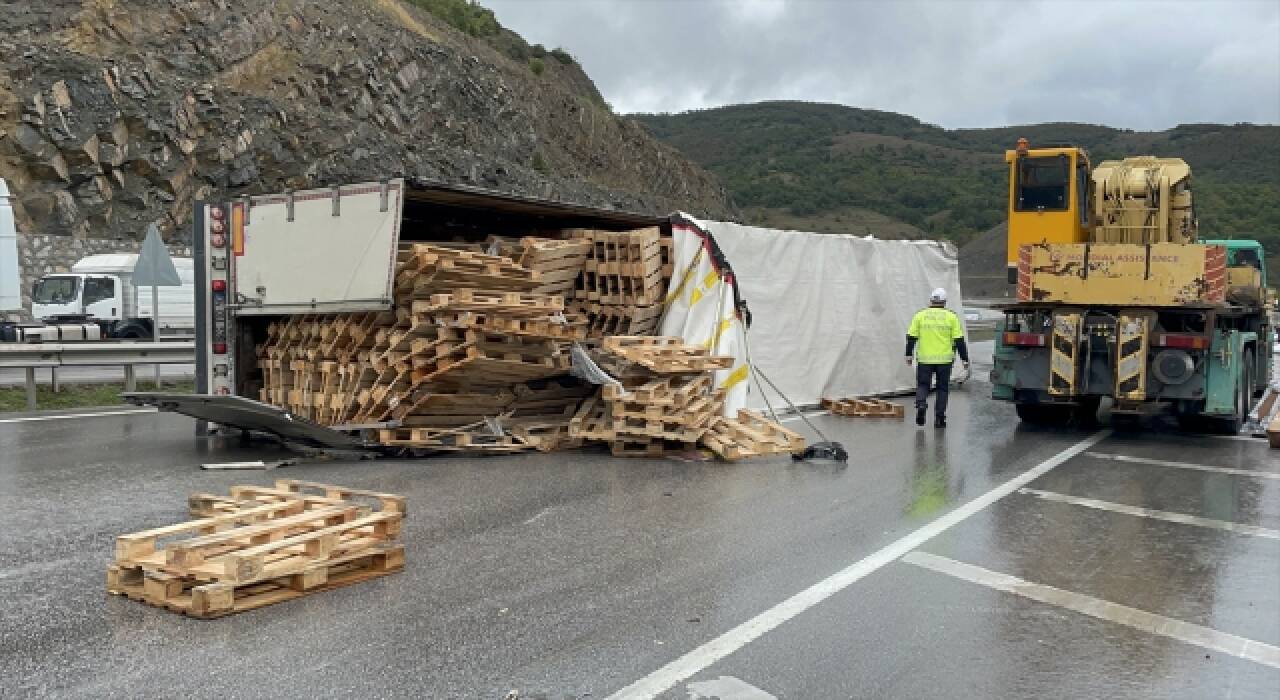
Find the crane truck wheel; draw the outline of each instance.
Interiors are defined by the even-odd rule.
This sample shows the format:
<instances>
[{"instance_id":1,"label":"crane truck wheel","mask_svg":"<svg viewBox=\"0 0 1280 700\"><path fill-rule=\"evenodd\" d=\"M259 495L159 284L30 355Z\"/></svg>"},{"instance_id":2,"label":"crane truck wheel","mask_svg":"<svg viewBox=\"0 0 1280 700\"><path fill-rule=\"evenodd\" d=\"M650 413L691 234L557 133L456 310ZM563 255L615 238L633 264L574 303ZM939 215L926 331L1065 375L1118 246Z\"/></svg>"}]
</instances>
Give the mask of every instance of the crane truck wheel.
<instances>
[{"instance_id":1,"label":"crane truck wheel","mask_svg":"<svg viewBox=\"0 0 1280 700\"><path fill-rule=\"evenodd\" d=\"M1072 417L1072 407L1066 406L1023 403L1016 405L1016 412L1022 422L1035 425L1049 425L1064 426L1068 424Z\"/></svg>"},{"instance_id":2,"label":"crane truck wheel","mask_svg":"<svg viewBox=\"0 0 1280 700\"><path fill-rule=\"evenodd\" d=\"M1242 367L1238 381L1235 389L1232 415L1214 419L1212 424L1216 432L1226 435L1233 435L1238 434L1247 418L1249 402L1247 395L1250 379L1251 369L1246 362Z\"/></svg>"}]
</instances>

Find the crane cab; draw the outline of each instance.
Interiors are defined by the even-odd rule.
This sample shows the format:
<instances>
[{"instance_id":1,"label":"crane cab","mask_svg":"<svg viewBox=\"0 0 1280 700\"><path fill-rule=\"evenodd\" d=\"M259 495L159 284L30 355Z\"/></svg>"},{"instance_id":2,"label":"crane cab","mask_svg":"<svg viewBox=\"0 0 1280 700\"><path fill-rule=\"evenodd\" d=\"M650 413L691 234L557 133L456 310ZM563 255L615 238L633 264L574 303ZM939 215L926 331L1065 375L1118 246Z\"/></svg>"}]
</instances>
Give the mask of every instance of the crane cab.
<instances>
[{"instance_id":1,"label":"crane cab","mask_svg":"<svg viewBox=\"0 0 1280 700\"><path fill-rule=\"evenodd\" d=\"M1025 139L1019 139L1017 149L1006 151L1005 156L1009 171L1007 256L1009 283L1016 283L1020 251L1023 245L1042 243L1081 243L1089 241L1091 229L1090 208L1092 181L1090 175L1090 162L1084 149L1076 146L1055 144L1032 148Z\"/></svg>"}]
</instances>

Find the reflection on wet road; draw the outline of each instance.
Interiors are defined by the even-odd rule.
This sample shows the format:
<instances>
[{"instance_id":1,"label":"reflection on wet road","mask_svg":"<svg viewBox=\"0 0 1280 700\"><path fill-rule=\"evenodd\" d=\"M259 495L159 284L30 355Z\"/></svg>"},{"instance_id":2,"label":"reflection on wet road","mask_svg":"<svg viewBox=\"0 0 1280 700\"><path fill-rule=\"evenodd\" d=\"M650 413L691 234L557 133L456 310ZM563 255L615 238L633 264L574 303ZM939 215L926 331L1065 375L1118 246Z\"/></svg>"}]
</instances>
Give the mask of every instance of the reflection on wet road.
<instances>
[{"instance_id":1,"label":"reflection on wet road","mask_svg":"<svg viewBox=\"0 0 1280 700\"><path fill-rule=\"evenodd\" d=\"M853 455L848 465L775 459L734 464L612 459L596 452L484 459L312 463L289 468L289 477L407 494L411 504L405 527L407 570L392 577L216 621L192 621L104 595L101 581L115 535L178 520L191 491L221 492L234 482L269 483L274 475L200 471L199 462L278 458L278 448L193 441L190 421L173 415L141 414L0 424L0 666L0 697L131 697L146 695L250 697L281 695L464 698L605 697L653 678L643 693L673 699L724 691L780 698L1280 698L1280 540L1280 465L1263 443L1182 435L1160 423L1153 432L1098 434L1024 427L976 381L954 393L949 428L937 430L894 421L818 416L812 420Z\"/></svg>"}]
</instances>

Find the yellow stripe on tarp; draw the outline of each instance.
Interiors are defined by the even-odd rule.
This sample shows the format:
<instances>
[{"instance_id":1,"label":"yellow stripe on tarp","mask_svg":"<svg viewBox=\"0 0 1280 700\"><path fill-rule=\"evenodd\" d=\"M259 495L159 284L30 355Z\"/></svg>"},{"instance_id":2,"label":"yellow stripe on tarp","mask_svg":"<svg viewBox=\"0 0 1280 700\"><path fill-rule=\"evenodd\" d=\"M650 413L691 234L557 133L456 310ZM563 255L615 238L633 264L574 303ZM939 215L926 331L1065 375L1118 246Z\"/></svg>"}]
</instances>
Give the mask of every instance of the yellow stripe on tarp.
<instances>
[{"instance_id":1,"label":"yellow stripe on tarp","mask_svg":"<svg viewBox=\"0 0 1280 700\"><path fill-rule=\"evenodd\" d=\"M696 303L702 299L704 295L701 289L695 288L692 292L690 296L689 306L691 307L695 305Z\"/></svg>"},{"instance_id":2,"label":"yellow stripe on tarp","mask_svg":"<svg viewBox=\"0 0 1280 700\"><path fill-rule=\"evenodd\" d=\"M719 276L716 270L713 268L704 278L702 282L702 286L709 289L715 286L719 280Z\"/></svg>"},{"instance_id":3,"label":"yellow stripe on tarp","mask_svg":"<svg viewBox=\"0 0 1280 700\"><path fill-rule=\"evenodd\" d=\"M667 295L663 302L664 306L669 305L678 299L696 271L704 250L703 248L699 248L693 259L681 274L681 278L676 288Z\"/></svg>"},{"instance_id":4,"label":"yellow stripe on tarp","mask_svg":"<svg viewBox=\"0 0 1280 700\"><path fill-rule=\"evenodd\" d=\"M710 348L714 346L718 343L725 331L728 330L736 319L733 315L722 320L713 333L707 347Z\"/></svg>"},{"instance_id":5,"label":"yellow stripe on tarp","mask_svg":"<svg viewBox=\"0 0 1280 700\"><path fill-rule=\"evenodd\" d=\"M719 388L729 390L749 377L749 365L744 363L736 369L721 383Z\"/></svg>"}]
</instances>

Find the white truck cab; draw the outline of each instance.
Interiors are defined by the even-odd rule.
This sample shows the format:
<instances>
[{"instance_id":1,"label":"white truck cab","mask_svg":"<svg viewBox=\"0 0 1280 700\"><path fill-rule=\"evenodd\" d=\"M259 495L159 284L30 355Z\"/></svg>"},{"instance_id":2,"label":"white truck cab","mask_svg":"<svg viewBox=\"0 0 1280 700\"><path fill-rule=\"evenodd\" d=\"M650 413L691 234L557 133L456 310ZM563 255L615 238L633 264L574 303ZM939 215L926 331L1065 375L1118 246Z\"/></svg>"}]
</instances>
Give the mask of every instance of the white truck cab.
<instances>
[{"instance_id":1,"label":"white truck cab","mask_svg":"<svg viewBox=\"0 0 1280 700\"><path fill-rule=\"evenodd\" d=\"M150 288L140 289L133 284L133 271L139 255L131 254L104 254L87 256L73 265L71 272L46 275L35 283L32 294L32 317L49 322L64 320L90 320L104 326L104 334L112 337L133 338L150 337L152 312ZM174 258L173 262L182 282L180 287L159 287L161 335L194 332L194 272L192 258Z\"/></svg>"}]
</instances>

